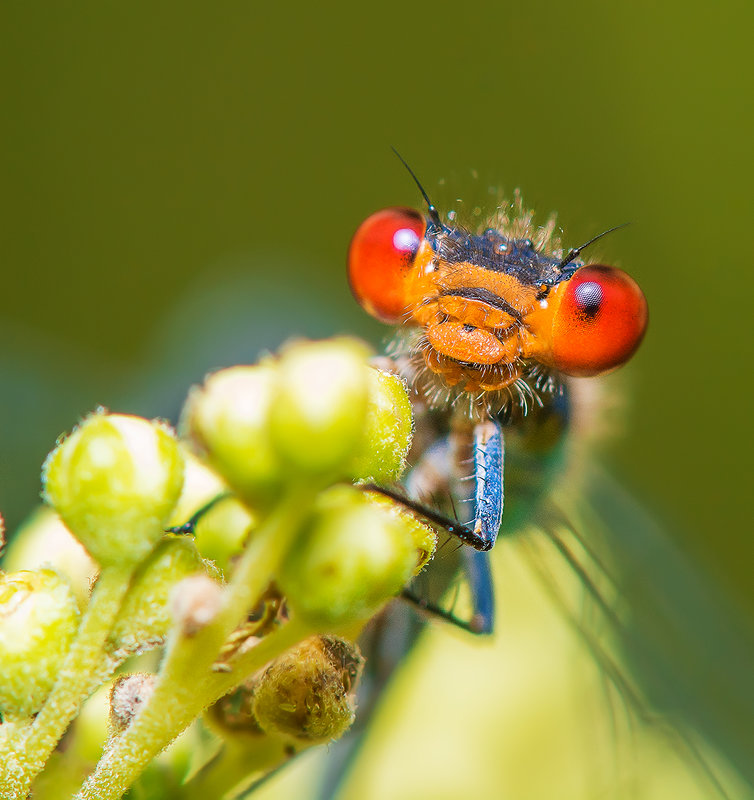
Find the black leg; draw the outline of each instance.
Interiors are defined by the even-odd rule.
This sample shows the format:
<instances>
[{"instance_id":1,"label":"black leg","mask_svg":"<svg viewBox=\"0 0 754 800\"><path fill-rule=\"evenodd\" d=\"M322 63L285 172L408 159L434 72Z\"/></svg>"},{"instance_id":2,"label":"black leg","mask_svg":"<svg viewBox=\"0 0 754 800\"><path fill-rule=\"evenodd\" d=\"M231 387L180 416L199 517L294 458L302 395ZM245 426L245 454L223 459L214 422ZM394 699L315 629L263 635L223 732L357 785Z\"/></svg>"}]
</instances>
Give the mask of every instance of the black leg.
<instances>
[{"instance_id":1,"label":"black leg","mask_svg":"<svg viewBox=\"0 0 754 800\"><path fill-rule=\"evenodd\" d=\"M465 619L425 596L406 586L400 597L428 616L438 617L455 626L474 634L488 635L492 633L494 628L494 594L492 577L488 553L474 550L470 548L463 548L461 553L463 570L469 587L471 598L471 615Z\"/></svg>"},{"instance_id":2,"label":"black leg","mask_svg":"<svg viewBox=\"0 0 754 800\"><path fill-rule=\"evenodd\" d=\"M166 529L166 532L181 535L193 535L196 527L200 519L219 503L233 495L229 492L224 492L217 495L204 505L197 510L186 522L181 525Z\"/></svg>"},{"instance_id":3,"label":"black leg","mask_svg":"<svg viewBox=\"0 0 754 800\"><path fill-rule=\"evenodd\" d=\"M399 492L385 487L381 487L374 484L365 484L358 487L366 491L371 491L379 493L391 499L449 533L476 550L489 550L493 542L488 541L469 527L443 514L406 497Z\"/></svg>"}]
</instances>

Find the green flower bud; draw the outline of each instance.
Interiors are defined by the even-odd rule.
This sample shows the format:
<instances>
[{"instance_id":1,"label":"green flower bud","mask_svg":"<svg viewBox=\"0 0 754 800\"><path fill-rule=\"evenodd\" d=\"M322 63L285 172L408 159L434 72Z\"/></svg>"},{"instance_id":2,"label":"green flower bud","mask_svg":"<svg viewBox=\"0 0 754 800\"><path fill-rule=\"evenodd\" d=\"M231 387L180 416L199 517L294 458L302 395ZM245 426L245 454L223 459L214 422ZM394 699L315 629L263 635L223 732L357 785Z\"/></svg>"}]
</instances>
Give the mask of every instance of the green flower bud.
<instances>
[{"instance_id":1,"label":"green flower bud","mask_svg":"<svg viewBox=\"0 0 754 800\"><path fill-rule=\"evenodd\" d=\"M139 563L162 537L165 524L180 494L183 480L183 461L173 434L163 425L132 416L97 413L90 416L48 456L43 468L45 497L92 556L102 565Z\"/></svg>"},{"instance_id":2,"label":"green flower bud","mask_svg":"<svg viewBox=\"0 0 754 800\"><path fill-rule=\"evenodd\" d=\"M285 475L277 453L269 438L269 412L275 381L275 369L270 363L255 366L241 366L219 371L207 377L203 386L192 390L182 416L181 428L206 455L209 464L218 472L231 488L254 507L267 507L278 497Z\"/></svg>"},{"instance_id":3,"label":"green flower bud","mask_svg":"<svg viewBox=\"0 0 754 800\"><path fill-rule=\"evenodd\" d=\"M170 595L175 586L186 577L203 571L203 564L193 541L187 537L168 536L154 550L143 564L138 568L109 637L108 648L116 659L147 650L162 643L172 622Z\"/></svg>"},{"instance_id":4,"label":"green flower bud","mask_svg":"<svg viewBox=\"0 0 754 800\"><path fill-rule=\"evenodd\" d=\"M366 499L380 507L384 512L392 515L403 525L406 532L415 547L416 561L413 571L414 576L421 572L434 555L437 543L437 533L432 526L424 522L407 509L391 499L377 492L366 492L364 495Z\"/></svg>"},{"instance_id":5,"label":"green flower bud","mask_svg":"<svg viewBox=\"0 0 754 800\"><path fill-rule=\"evenodd\" d=\"M195 527L195 540L197 548L203 557L214 562L218 570L227 574L232 558L240 553L255 523L255 517L244 504L235 498L230 497L223 500L202 516Z\"/></svg>"},{"instance_id":6,"label":"green flower bud","mask_svg":"<svg viewBox=\"0 0 754 800\"><path fill-rule=\"evenodd\" d=\"M307 640L279 657L266 669L254 687L252 711L259 725L265 732L308 744L324 743L339 738L350 726L354 719L354 701L353 692L360 676L364 660L355 645L342 639L330 636L318 636Z\"/></svg>"},{"instance_id":7,"label":"green flower bud","mask_svg":"<svg viewBox=\"0 0 754 800\"><path fill-rule=\"evenodd\" d=\"M406 458L412 442L413 428L412 408L404 383L397 375L370 367L367 372L368 380L368 405L362 438L350 468L352 479L376 483L389 483L398 479L404 471Z\"/></svg>"},{"instance_id":8,"label":"green flower bud","mask_svg":"<svg viewBox=\"0 0 754 800\"><path fill-rule=\"evenodd\" d=\"M166 527L176 527L182 525L200 508L218 496L228 492L228 488L219 475L202 462L196 455L188 449L185 442L178 442L184 461L184 480L181 494L168 520Z\"/></svg>"},{"instance_id":9,"label":"green flower bud","mask_svg":"<svg viewBox=\"0 0 754 800\"><path fill-rule=\"evenodd\" d=\"M7 571L34 570L54 565L55 571L68 579L82 609L87 603L99 568L80 543L66 527L58 515L48 506L39 506L16 532L3 560L4 567Z\"/></svg>"},{"instance_id":10,"label":"green flower bud","mask_svg":"<svg viewBox=\"0 0 754 800\"><path fill-rule=\"evenodd\" d=\"M185 473L183 493L168 523L168 527L179 527L188 521L195 513L220 496L227 495L201 515L194 528L194 540L201 556L214 562L220 571L228 571L231 558L240 553L251 529L255 522L255 517L244 503L232 496L228 487L217 474L186 449L182 448L185 459Z\"/></svg>"},{"instance_id":11,"label":"green flower bud","mask_svg":"<svg viewBox=\"0 0 754 800\"><path fill-rule=\"evenodd\" d=\"M369 353L361 342L349 338L318 342L301 342L290 345L283 352L280 360L278 380L270 410L270 430L275 445L282 458L295 472L332 478L348 476L348 464L354 456L363 436L368 396L368 372L365 361Z\"/></svg>"},{"instance_id":12,"label":"green flower bud","mask_svg":"<svg viewBox=\"0 0 754 800\"><path fill-rule=\"evenodd\" d=\"M0 711L8 716L27 717L38 711L52 688L78 627L79 611L75 596L66 580L51 570L41 570L36 572L24 571L0 575Z\"/></svg>"},{"instance_id":13,"label":"green flower bud","mask_svg":"<svg viewBox=\"0 0 754 800\"><path fill-rule=\"evenodd\" d=\"M380 606L399 591L414 571L417 559L415 547L404 520L391 510L364 497L363 493L351 487L339 486L320 494L315 512L299 543L282 566L278 581L293 610L317 627L330 629L365 620L376 612Z\"/></svg>"}]
</instances>

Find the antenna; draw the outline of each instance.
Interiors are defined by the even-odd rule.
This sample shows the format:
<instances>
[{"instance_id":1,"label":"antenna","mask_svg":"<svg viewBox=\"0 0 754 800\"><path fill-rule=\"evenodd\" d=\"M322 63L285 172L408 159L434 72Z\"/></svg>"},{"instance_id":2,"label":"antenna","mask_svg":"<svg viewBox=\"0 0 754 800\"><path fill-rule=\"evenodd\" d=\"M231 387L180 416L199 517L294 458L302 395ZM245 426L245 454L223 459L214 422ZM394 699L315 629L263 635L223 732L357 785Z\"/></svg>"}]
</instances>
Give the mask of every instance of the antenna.
<instances>
[{"instance_id":1,"label":"antenna","mask_svg":"<svg viewBox=\"0 0 754 800\"><path fill-rule=\"evenodd\" d=\"M396 149L395 147L390 147L409 173L416 184L424 199L428 208L428 212L431 222L441 228L442 225L439 214L436 208L429 198L427 193L414 172L405 160Z\"/></svg>"},{"instance_id":2,"label":"antenna","mask_svg":"<svg viewBox=\"0 0 754 800\"><path fill-rule=\"evenodd\" d=\"M625 227L631 223L627 222L613 227L599 234L578 247L571 249L566 256L560 263L556 265L556 269L561 269L566 266L578 256L585 248L609 234Z\"/></svg>"}]
</instances>

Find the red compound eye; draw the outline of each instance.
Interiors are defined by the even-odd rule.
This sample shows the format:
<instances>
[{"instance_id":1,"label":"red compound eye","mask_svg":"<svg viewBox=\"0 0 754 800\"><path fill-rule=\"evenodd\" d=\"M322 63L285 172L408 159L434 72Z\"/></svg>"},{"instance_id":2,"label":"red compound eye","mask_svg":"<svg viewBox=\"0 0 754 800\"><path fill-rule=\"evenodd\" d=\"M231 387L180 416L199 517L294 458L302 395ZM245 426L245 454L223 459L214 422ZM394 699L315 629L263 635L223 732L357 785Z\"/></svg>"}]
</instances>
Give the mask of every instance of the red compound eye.
<instances>
[{"instance_id":1,"label":"red compound eye","mask_svg":"<svg viewBox=\"0 0 754 800\"><path fill-rule=\"evenodd\" d=\"M421 244L426 226L424 219L418 212L407 208L388 208L371 215L358 228L351 242L348 255L348 276L352 291L357 300L367 312L385 322L398 322L403 318L407 305L405 294L405 280Z\"/></svg>"},{"instance_id":2,"label":"red compound eye","mask_svg":"<svg viewBox=\"0 0 754 800\"><path fill-rule=\"evenodd\" d=\"M648 312L646 300L640 288L630 276L617 268L600 265L590 265L578 269L565 285L561 302L554 315L552 333L552 353L555 366L564 373L575 376L592 376L620 366L627 361L639 346L647 326Z\"/></svg>"}]
</instances>

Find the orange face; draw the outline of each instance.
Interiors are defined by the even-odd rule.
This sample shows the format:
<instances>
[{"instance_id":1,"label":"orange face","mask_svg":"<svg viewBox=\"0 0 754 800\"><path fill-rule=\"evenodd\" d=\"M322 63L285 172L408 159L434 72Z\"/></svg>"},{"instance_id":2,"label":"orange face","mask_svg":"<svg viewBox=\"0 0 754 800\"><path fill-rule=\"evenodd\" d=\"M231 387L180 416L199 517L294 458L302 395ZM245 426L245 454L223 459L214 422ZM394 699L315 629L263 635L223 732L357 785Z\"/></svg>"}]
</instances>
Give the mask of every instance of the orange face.
<instances>
[{"instance_id":1,"label":"orange face","mask_svg":"<svg viewBox=\"0 0 754 800\"><path fill-rule=\"evenodd\" d=\"M423 330L421 348L427 367L450 385L469 392L500 391L514 382L534 363L574 376L598 375L624 364L637 349L647 325L647 303L637 284L623 270L603 265L583 265L571 256L564 260L554 255L543 242L539 249L528 239L511 237L493 228L478 235L444 225L436 215L426 218L411 209L391 208L372 214L356 231L349 250L348 273L354 296L369 313L386 322L415 326Z\"/></svg>"}]
</instances>

